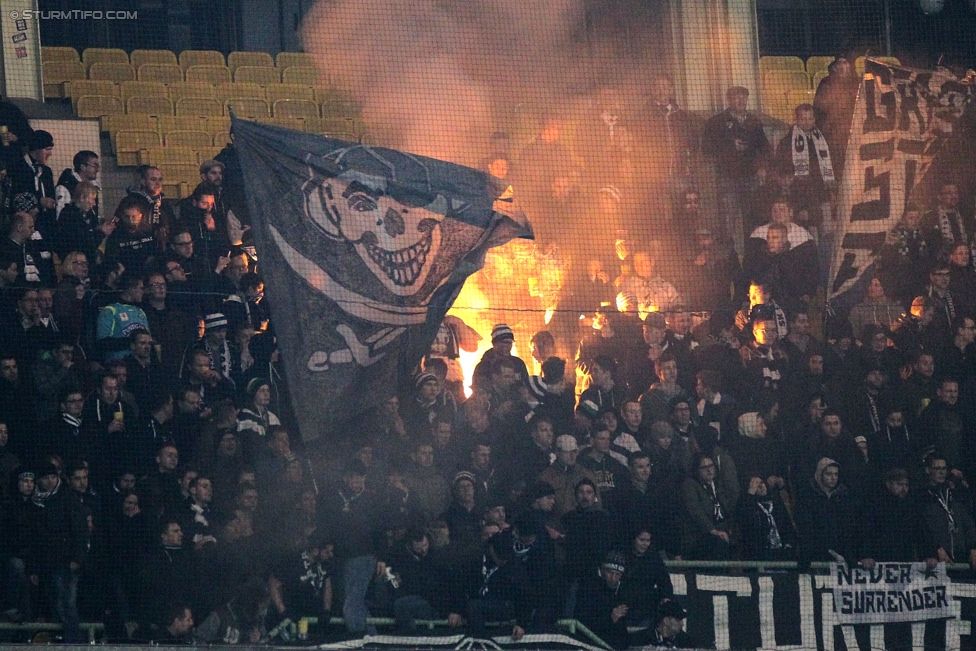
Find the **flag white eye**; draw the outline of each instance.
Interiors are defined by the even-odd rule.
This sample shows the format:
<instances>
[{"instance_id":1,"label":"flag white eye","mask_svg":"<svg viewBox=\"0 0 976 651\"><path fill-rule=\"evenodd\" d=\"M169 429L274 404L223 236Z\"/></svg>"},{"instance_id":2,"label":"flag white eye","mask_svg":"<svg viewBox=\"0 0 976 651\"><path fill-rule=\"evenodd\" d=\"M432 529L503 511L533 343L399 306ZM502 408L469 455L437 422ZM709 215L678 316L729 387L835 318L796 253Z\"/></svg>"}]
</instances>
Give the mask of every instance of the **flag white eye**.
<instances>
[{"instance_id":1,"label":"flag white eye","mask_svg":"<svg viewBox=\"0 0 976 651\"><path fill-rule=\"evenodd\" d=\"M361 212L370 212L376 210L378 206L375 200L365 194L357 193L349 197L348 202L349 209Z\"/></svg>"}]
</instances>

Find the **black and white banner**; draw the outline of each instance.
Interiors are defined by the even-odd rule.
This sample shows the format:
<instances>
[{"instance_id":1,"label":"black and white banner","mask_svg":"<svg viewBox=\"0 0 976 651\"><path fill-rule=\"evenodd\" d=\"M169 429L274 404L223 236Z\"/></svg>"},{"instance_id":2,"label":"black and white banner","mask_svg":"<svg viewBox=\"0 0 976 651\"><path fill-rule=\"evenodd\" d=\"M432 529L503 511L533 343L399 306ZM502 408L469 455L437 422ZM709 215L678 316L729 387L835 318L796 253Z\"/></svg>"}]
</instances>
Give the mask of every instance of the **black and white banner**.
<instances>
[{"instance_id":1,"label":"black and white banner","mask_svg":"<svg viewBox=\"0 0 976 651\"><path fill-rule=\"evenodd\" d=\"M930 571L924 563L878 563L870 569L833 563L829 572L832 578L836 619L843 624L865 624L922 621L932 619L953 617L948 596L948 580L943 563Z\"/></svg>"},{"instance_id":2,"label":"black and white banner","mask_svg":"<svg viewBox=\"0 0 976 651\"><path fill-rule=\"evenodd\" d=\"M487 174L461 166L393 150L356 144L237 119L233 120L233 133L244 177L260 265L301 431L305 439L352 434L356 416L390 398L430 347L441 322L467 277L481 267L486 250L516 237L532 237L532 230L512 197L511 187L497 186Z\"/></svg>"},{"instance_id":3,"label":"black and white banner","mask_svg":"<svg viewBox=\"0 0 976 651\"><path fill-rule=\"evenodd\" d=\"M972 623L976 618L976 584L954 580L938 579L945 588L945 598L948 603L945 618L911 623L857 625L847 624L835 609L835 575L785 572L758 575L725 576L696 573L671 574L676 596L688 609L687 630L697 645L719 649L797 649L825 651L852 651L856 649L917 648L970 649L975 648Z\"/></svg>"},{"instance_id":4,"label":"black and white banner","mask_svg":"<svg viewBox=\"0 0 976 651\"><path fill-rule=\"evenodd\" d=\"M833 298L850 290L874 261L884 244L886 233L897 225L913 192L923 180L934 160L952 138L971 96L971 87L946 70L922 71L867 60L854 112L843 177L839 189L839 224L830 270L828 296Z\"/></svg>"}]
</instances>

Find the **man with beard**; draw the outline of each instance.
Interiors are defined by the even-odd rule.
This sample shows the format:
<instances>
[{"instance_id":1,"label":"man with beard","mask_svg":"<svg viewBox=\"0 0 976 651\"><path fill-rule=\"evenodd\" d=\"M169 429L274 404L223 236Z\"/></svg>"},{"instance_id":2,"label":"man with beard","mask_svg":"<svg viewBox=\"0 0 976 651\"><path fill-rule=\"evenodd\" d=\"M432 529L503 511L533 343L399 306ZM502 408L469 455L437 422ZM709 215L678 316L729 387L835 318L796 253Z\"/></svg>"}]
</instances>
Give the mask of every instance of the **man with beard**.
<instances>
[{"instance_id":1,"label":"man with beard","mask_svg":"<svg viewBox=\"0 0 976 651\"><path fill-rule=\"evenodd\" d=\"M58 180L55 188L56 206L57 217L60 219L61 210L70 203L76 187L83 182L91 183L98 189L102 188L96 179L100 170L99 157L97 153L87 150L81 150L74 155L72 163L73 167L63 170ZM95 224L97 224L98 208L97 195L93 209L95 217Z\"/></svg>"},{"instance_id":2,"label":"man with beard","mask_svg":"<svg viewBox=\"0 0 976 651\"><path fill-rule=\"evenodd\" d=\"M152 232L156 234L159 248L162 249L169 237L170 232L176 220L172 209L169 204L164 201L164 196L162 192L163 180L163 173L158 167L148 166L140 166L136 171L138 178L138 183L126 189L129 195L136 195L146 200L150 205L150 210L145 216Z\"/></svg>"},{"instance_id":3,"label":"man with beard","mask_svg":"<svg viewBox=\"0 0 976 651\"><path fill-rule=\"evenodd\" d=\"M181 202L178 229L184 229L192 233L195 244L203 258L209 261L211 265L216 265L220 258L227 255L232 248L227 233L226 222L218 223L218 215L215 211L215 198L219 193L218 189L209 183L201 183L194 190L191 196Z\"/></svg>"}]
</instances>

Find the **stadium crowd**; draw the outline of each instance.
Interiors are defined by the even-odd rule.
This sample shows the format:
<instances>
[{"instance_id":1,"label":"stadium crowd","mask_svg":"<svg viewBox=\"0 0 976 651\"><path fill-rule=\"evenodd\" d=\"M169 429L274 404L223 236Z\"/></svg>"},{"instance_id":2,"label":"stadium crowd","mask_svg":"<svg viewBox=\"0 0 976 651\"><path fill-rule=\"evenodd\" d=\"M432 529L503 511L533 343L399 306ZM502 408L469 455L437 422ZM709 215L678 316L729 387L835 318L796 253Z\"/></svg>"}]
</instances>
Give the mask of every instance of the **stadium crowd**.
<instances>
[{"instance_id":1,"label":"stadium crowd","mask_svg":"<svg viewBox=\"0 0 976 651\"><path fill-rule=\"evenodd\" d=\"M367 616L393 616L399 632L410 633L418 619L441 619L483 636L488 622L513 621L511 637L554 630L556 619L574 616L617 649L635 643L691 647L664 559L846 561L968 562L976 545L976 527L968 482L976 478L976 344L976 223L953 182L944 183L934 206L912 206L889 235L861 304L826 319L825 339L814 336L823 259L857 81L847 60L837 59L813 106L800 105L785 137L773 148L758 116L746 110L747 89L730 88L727 109L703 123L677 106L669 78L656 79L650 101L629 116L609 90L596 97L567 146L561 117L547 116L537 138L510 161L507 136L497 133L485 171L522 191L542 247L574 252L549 325L531 336L532 369L512 353L516 331L498 323L466 395L459 356L479 336L458 317L447 317L423 366L373 413L362 414L345 440L305 447L297 429L249 229L243 178L233 145L200 166L201 184L180 203L163 198L161 170L143 165L113 213L99 207L99 155L81 150L56 181L46 162L57 144L49 133L11 122L3 142L0 357L0 544L2 617L9 621L60 620L65 641L84 640L79 621L104 621L113 640L238 643L293 639L300 618L317 616L322 636L332 615L343 617L347 634L367 633ZM718 223L703 215L701 160L714 166ZM572 248L587 223L589 243Z\"/></svg>"}]
</instances>

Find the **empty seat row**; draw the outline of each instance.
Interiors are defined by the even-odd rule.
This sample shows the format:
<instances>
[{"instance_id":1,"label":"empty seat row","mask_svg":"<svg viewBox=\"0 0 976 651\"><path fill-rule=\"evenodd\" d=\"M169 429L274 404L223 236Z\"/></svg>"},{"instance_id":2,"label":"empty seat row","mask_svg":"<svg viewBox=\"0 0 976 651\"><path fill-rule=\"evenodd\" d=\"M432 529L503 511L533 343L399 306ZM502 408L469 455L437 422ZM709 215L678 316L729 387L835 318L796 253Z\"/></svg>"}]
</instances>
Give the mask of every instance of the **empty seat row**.
<instances>
[{"instance_id":1,"label":"empty seat row","mask_svg":"<svg viewBox=\"0 0 976 651\"><path fill-rule=\"evenodd\" d=\"M338 99L327 101L321 104L309 99L279 99L270 104L267 100L252 98L230 98L221 102L215 99L201 98L182 98L174 102L167 97L154 95L148 96L133 96L123 102L121 98L113 95L84 95L76 99L76 114L81 117L94 118L110 115L138 113L156 116L217 116L235 114L241 117L257 118L274 116L303 118L310 117L354 117L360 114L360 106L349 100Z\"/></svg>"},{"instance_id":2,"label":"empty seat row","mask_svg":"<svg viewBox=\"0 0 976 651\"><path fill-rule=\"evenodd\" d=\"M242 66L275 67L282 69L293 66L303 66L314 67L314 61L310 54L290 52L279 53L274 59L267 52L255 52L235 51L230 53L225 60L222 53L214 50L185 50L178 56L170 50L153 50L139 49L132 51L131 55L118 48L86 48L80 57L77 50L71 47L46 47L42 48L42 62L81 62L87 71L94 63L119 63L130 64L135 68L148 63L157 64L178 65L184 69L197 65L206 65L227 66L233 71Z\"/></svg>"}]
</instances>

